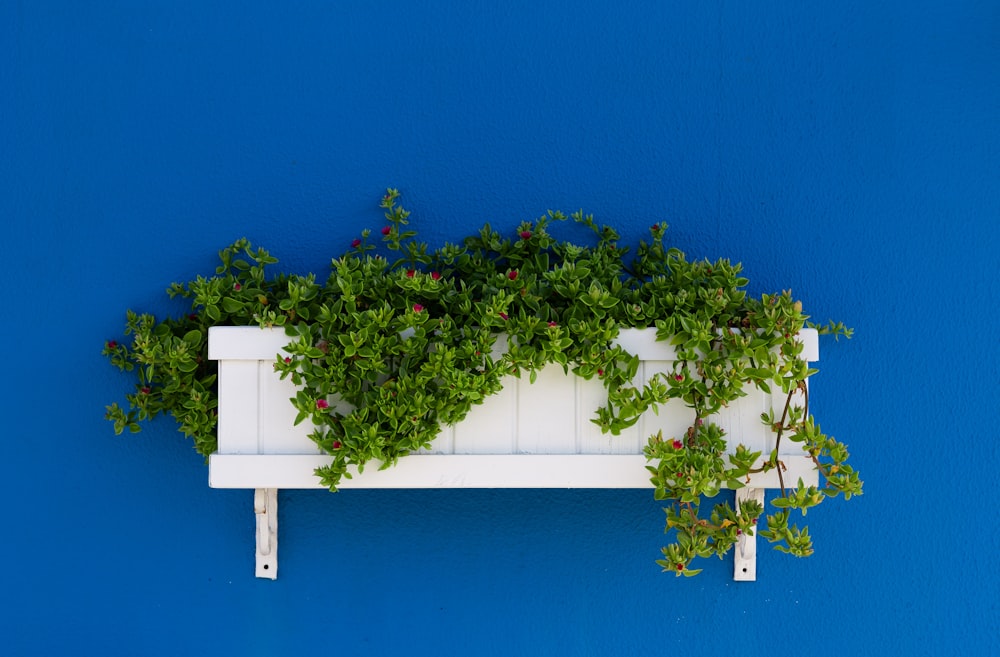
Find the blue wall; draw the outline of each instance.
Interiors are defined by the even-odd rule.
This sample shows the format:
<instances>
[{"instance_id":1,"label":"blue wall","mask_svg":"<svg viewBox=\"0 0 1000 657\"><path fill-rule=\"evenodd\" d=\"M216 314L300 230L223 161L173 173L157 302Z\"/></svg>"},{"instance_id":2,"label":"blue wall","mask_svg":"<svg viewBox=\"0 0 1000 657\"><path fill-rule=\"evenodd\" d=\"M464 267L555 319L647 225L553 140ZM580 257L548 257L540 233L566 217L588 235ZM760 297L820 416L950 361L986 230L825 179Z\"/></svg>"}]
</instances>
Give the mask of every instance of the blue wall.
<instances>
[{"instance_id":1,"label":"blue wall","mask_svg":"<svg viewBox=\"0 0 1000 657\"><path fill-rule=\"evenodd\" d=\"M994 2L807 3L668 2L382 2L61 2L37 0L0 3L0 215L3 219L5 341L3 486L1 653L16 655L297 655L304 654L649 655L731 653L820 655L825 636L842 632L841 654L985 654L999 650L996 498L998 354L996 248L1000 146L1000 7ZM635 238L653 221L668 221L673 242L693 256L742 260L756 293L791 287L817 319L838 318L857 328L854 341L823 342L812 402L825 430L848 442L867 483L865 496L809 513L818 553L803 561L764 551L755 584L734 584L729 562L712 562L692 581L661 574L653 562L663 539L660 508L645 491L285 492L281 499L281 577L275 582L253 578L251 493L208 489L203 461L167 422L134 437L115 437L102 412L129 384L100 357L102 341L120 335L125 307L166 313L165 286L214 267L215 251L242 234L273 251L288 269L322 271L361 228L381 226L376 198L387 185L400 187L418 225L434 242L457 238L487 220L506 225L555 209L584 208Z\"/></svg>"}]
</instances>

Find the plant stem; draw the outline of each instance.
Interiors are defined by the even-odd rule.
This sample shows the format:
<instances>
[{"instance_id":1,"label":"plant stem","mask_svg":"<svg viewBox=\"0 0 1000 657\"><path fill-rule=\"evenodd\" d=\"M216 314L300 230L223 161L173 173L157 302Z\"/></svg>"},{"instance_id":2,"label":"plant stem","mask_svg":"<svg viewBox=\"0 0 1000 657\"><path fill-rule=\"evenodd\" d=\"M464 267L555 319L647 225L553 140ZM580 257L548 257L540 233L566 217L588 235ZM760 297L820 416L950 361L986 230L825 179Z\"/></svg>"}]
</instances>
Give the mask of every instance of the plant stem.
<instances>
[{"instance_id":1,"label":"plant stem","mask_svg":"<svg viewBox=\"0 0 1000 657\"><path fill-rule=\"evenodd\" d=\"M779 424L776 437L775 450L775 456L777 457L784 428L784 424L788 414L792 397L796 390L793 390L788 393L781 418ZM781 461L779 459L776 464L778 474L782 497L787 496L783 478Z\"/></svg>"}]
</instances>

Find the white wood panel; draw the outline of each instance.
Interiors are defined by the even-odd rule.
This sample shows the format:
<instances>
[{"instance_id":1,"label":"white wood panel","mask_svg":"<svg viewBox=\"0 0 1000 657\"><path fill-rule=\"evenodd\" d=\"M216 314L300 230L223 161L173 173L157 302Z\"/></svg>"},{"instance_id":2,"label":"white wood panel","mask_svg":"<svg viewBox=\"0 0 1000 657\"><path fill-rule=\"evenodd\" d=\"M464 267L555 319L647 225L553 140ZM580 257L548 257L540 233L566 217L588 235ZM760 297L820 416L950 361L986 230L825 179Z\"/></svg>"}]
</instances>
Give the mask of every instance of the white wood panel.
<instances>
[{"instance_id":1,"label":"white wood panel","mask_svg":"<svg viewBox=\"0 0 1000 657\"><path fill-rule=\"evenodd\" d=\"M377 464L370 464L365 471L341 482L341 488L652 488L643 455L498 455L426 455L414 454L401 459L391 469L377 470ZM251 488L318 489L322 487L313 470L330 462L330 457L305 455L231 455L213 454L210 458L209 485L214 488ZM818 484L818 475L811 460L804 456L784 457L786 483L795 483L800 476L806 485ZM772 471L751 476L749 485L759 488L779 488L777 473Z\"/></svg>"},{"instance_id":2,"label":"white wood panel","mask_svg":"<svg viewBox=\"0 0 1000 657\"><path fill-rule=\"evenodd\" d=\"M209 328L208 359L213 360L265 360L274 362L279 354L288 355L283 348L294 339L286 334L284 328L265 328L238 326L214 326Z\"/></svg>"},{"instance_id":3,"label":"white wood panel","mask_svg":"<svg viewBox=\"0 0 1000 657\"><path fill-rule=\"evenodd\" d=\"M523 454L573 454L577 452L577 418L580 414L576 406L575 374L565 372L558 366L545 368L538 373L535 383L531 384L526 378L519 381L517 387L517 412L515 420L515 452Z\"/></svg>"},{"instance_id":4,"label":"white wood panel","mask_svg":"<svg viewBox=\"0 0 1000 657\"><path fill-rule=\"evenodd\" d=\"M596 418L596 410L607 402L607 391L598 379L586 380L571 374L575 379L577 413L574 419L578 434L578 452L582 454L639 454L645 445L645 438L640 439L640 426L641 420L631 427L624 430L617 436L604 432L592 420Z\"/></svg>"},{"instance_id":5,"label":"white wood panel","mask_svg":"<svg viewBox=\"0 0 1000 657\"><path fill-rule=\"evenodd\" d=\"M285 354L284 348L291 340L283 328L272 328L216 326L209 328L209 360L274 360L278 354ZM643 360L675 361L675 350L669 343L655 340L655 329L621 329L616 343ZM802 357L809 362L819 361L818 334L815 329L804 328L797 337L804 345ZM493 349L494 356L498 357L506 350L506 340L500 335Z\"/></svg>"},{"instance_id":6,"label":"white wood panel","mask_svg":"<svg viewBox=\"0 0 1000 657\"><path fill-rule=\"evenodd\" d=\"M455 436L455 430L454 426L446 426L432 442L429 448L419 450L414 453L421 454L435 454L439 455L456 453L454 444Z\"/></svg>"},{"instance_id":7,"label":"white wood panel","mask_svg":"<svg viewBox=\"0 0 1000 657\"><path fill-rule=\"evenodd\" d=\"M455 425L453 443L453 454L510 454L515 450L514 436L517 408L517 378L507 375L503 380L503 390L487 398L484 403L473 407L462 422Z\"/></svg>"},{"instance_id":8,"label":"white wood panel","mask_svg":"<svg viewBox=\"0 0 1000 657\"><path fill-rule=\"evenodd\" d=\"M276 454L319 454L322 450L308 437L314 426L307 419L298 425L293 424L298 412L289 400L296 395L296 389L290 378L282 379L274 369L272 360L259 360L257 373L260 398L259 432L261 437L260 446L260 453Z\"/></svg>"},{"instance_id":9,"label":"white wood panel","mask_svg":"<svg viewBox=\"0 0 1000 657\"><path fill-rule=\"evenodd\" d=\"M663 440L678 439L683 440L687 430L695 420L695 411L679 399L673 399L659 407L656 411L651 410L644 414L640 421L641 439L644 447L649 437L662 431ZM656 376L662 376L664 379L673 372L673 361L652 360L643 362L644 383L647 383Z\"/></svg>"},{"instance_id":10,"label":"white wood panel","mask_svg":"<svg viewBox=\"0 0 1000 657\"><path fill-rule=\"evenodd\" d=\"M694 411L677 400L643 416L635 427L618 436L605 435L591 421L597 408L606 402L606 394L599 380L586 381L564 371L556 365L543 370L533 386L525 379L505 377L503 390L472 409L466 419L453 428L445 429L424 455L598 454L632 455L639 460L637 476L647 480L642 451L649 436L662 429L665 439L682 438L694 417ZM220 364L219 455L298 455L324 459L308 436L310 425L292 426L296 412L288 400L296 391L289 380L282 381L273 370L274 357L289 340L281 329L262 330L255 327L213 327L210 331L210 355L224 358ZM759 414L774 404L779 417L784 403L748 386L749 394L720 413L719 420L734 447L740 442L767 455L774 446L774 434L760 423ZM655 331L623 330L621 344L643 358L637 378L643 383L656 374L673 372L673 347L655 340ZM303 477L313 481L311 460L253 461L253 463L288 464L297 463L306 468ZM284 487L249 475L240 487L257 488ZM783 457L804 454L799 445L784 439L781 451ZM440 475L446 480L479 481L476 476L448 471ZM815 331L804 333L807 353L816 358ZM517 487L518 475L507 472L502 475ZM230 461L212 459L220 467L229 467ZM512 461L530 469L533 461ZM532 486L548 486L543 482L528 478ZM582 478L587 487L604 485ZM373 481L400 471L398 466ZM222 481L221 474L212 473L212 481ZM413 456L400 460L400 467L410 461ZM789 474L785 482L798 481ZM314 487L298 483L290 487Z\"/></svg>"},{"instance_id":11,"label":"white wood panel","mask_svg":"<svg viewBox=\"0 0 1000 657\"><path fill-rule=\"evenodd\" d=\"M761 414L771 408L771 396L751 385L744 387L745 396L732 402L718 413L717 420L720 426L725 429L728 445L727 453L735 453L737 445L742 444L752 451L760 451L767 457L774 446L774 434L761 420Z\"/></svg>"},{"instance_id":12,"label":"white wood panel","mask_svg":"<svg viewBox=\"0 0 1000 657\"><path fill-rule=\"evenodd\" d=\"M259 419L258 360L226 360L219 363L218 380L219 391L218 420L217 427L219 452L225 454L252 454L261 452L259 440Z\"/></svg>"}]
</instances>

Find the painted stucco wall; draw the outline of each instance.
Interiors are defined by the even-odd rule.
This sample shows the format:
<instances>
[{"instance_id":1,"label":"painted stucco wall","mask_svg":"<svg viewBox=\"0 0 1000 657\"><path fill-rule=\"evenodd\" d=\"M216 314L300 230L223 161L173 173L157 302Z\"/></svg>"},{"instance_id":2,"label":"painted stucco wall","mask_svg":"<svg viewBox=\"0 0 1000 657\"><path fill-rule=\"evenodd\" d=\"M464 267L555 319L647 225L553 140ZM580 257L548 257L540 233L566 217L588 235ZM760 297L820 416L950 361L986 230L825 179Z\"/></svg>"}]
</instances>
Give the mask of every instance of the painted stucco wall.
<instances>
[{"instance_id":1,"label":"painted stucco wall","mask_svg":"<svg viewBox=\"0 0 1000 657\"><path fill-rule=\"evenodd\" d=\"M985 1L868 3L603 2L71 2L11 0L0 4L0 203L4 273L4 434L0 653L12 655L425 655L518 655L823 654L826 637L839 634L839 654L988 654L1000 651L996 505L998 352L997 222L1000 217L1000 5ZM253 578L252 493L208 489L206 466L168 422L117 438L103 419L103 405L121 399L129 384L99 356L103 341L120 335L126 308L168 313L164 287L214 267L215 251L241 235L268 248L289 269L322 271L362 228L381 226L377 198L387 185L400 187L416 224L434 243L460 237L486 221L509 226L548 210L585 208L635 240L652 222L669 222L671 241L693 256L742 260L756 293L791 287L816 319L840 318L857 330L852 342L824 340L812 401L824 429L849 443L867 484L863 498L823 506L808 515L818 552L804 561L764 550L755 584L732 583L730 562L713 562L694 580L658 573L662 512L646 491L366 491L281 493L280 580Z\"/></svg>"}]
</instances>

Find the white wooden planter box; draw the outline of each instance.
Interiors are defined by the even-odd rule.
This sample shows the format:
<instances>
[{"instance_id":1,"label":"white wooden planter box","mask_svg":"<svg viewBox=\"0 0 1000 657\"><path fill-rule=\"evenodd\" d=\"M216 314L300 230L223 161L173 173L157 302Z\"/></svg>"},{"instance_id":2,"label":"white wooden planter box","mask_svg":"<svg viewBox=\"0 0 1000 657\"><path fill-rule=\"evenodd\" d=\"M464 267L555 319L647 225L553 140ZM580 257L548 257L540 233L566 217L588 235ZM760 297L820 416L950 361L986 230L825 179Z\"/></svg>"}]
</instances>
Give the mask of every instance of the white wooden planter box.
<instances>
[{"instance_id":1,"label":"white wooden planter box","mask_svg":"<svg viewBox=\"0 0 1000 657\"><path fill-rule=\"evenodd\" d=\"M591 420L607 396L600 381L587 381L552 365L540 372L535 383L509 376L502 391L471 411L464 421L441 432L429 449L400 459L397 465L381 471L372 463L361 473L342 481L339 488L652 488L643 450L650 435L662 430L665 439L680 435L693 423L693 411L677 400L643 416L635 426L618 436L603 434ZM217 488L253 488L258 521L258 576L276 578L276 490L282 488L323 488L313 469L330 462L308 437L311 426L293 424L296 412L289 400L296 392L290 380L281 380L272 365L289 340L282 329L262 329L255 327L212 327L209 331L209 358L219 362L218 452L209 457L209 486ZM780 415L784 402L749 386L746 395L716 417L725 430L732 450L738 443L767 455L774 449L776 435L760 421L760 414L773 408ZM641 359L638 377L644 382L657 373L671 371L675 353L670 344L655 341L655 330L622 330L618 343ZM818 474L799 444L783 440L780 453L786 483L818 484ZM749 486L738 491L739 496L763 498L763 489L780 487L776 471L752 475ZM754 546L750 537L737 555L736 579L755 579ZM805 329L799 336L804 344L803 359L819 360L816 330Z\"/></svg>"}]
</instances>

